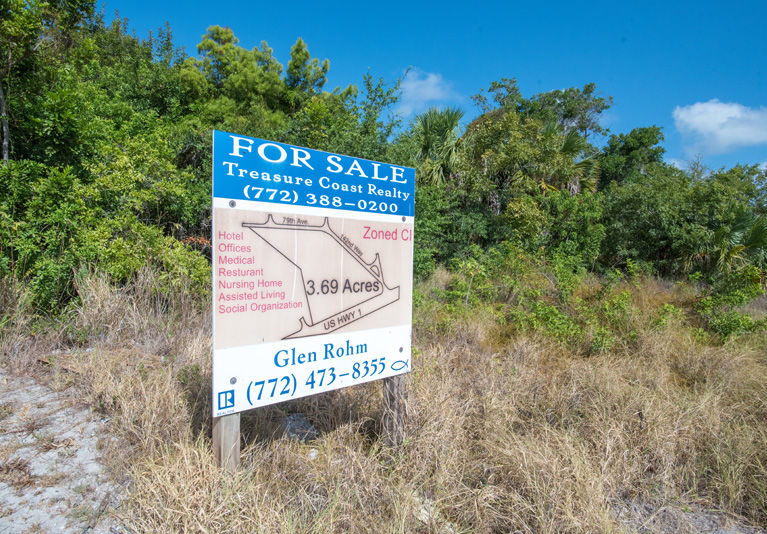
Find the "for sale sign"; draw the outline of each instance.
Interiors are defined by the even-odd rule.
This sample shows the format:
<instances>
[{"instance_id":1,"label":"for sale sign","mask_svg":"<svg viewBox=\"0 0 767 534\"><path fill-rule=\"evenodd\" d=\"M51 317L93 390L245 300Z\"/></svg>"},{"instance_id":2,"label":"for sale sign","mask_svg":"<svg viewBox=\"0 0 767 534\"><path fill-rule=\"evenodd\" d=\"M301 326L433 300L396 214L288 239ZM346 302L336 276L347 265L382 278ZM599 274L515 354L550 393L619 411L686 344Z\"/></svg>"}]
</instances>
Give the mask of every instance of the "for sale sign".
<instances>
[{"instance_id":1,"label":"for sale sign","mask_svg":"<svg viewBox=\"0 0 767 534\"><path fill-rule=\"evenodd\" d=\"M213 416L219 416L408 372L411 366L412 275L415 171L410 168L334 154L223 132L213 132Z\"/></svg>"}]
</instances>

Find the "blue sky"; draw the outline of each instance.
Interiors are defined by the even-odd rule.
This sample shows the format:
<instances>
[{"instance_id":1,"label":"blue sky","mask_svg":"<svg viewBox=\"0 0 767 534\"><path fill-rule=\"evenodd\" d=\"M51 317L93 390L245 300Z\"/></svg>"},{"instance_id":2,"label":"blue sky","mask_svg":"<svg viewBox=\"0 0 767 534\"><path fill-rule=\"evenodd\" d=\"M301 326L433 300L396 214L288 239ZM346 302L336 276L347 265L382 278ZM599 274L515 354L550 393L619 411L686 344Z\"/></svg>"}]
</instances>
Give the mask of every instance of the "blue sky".
<instances>
[{"instance_id":1,"label":"blue sky","mask_svg":"<svg viewBox=\"0 0 767 534\"><path fill-rule=\"evenodd\" d=\"M195 0L162 2L107 0L103 6L108 20L117 9L141 38L169 21L177 44L192 56L208 25L231 26L243 47L251 48L266 40L279 60L286 65L291 45L302 36L313 57L330 59L329 88L360 82L367 71L392 83L406 73L399 111L406 121L430 106L460 106L470 119L479 113L469 97L503 77L516 78L524 96L595 82L601 96L613 96L614 104L603 116L603 124L614 133L627 133L635 127L656 125L663 128L667 161L683 166L689 160L700 158L709 168L729 167L738 163L767 164L767 41L765 34L767 1L717 2L702 1L592 2L406 2L394 0L383 3L345 2L199 2Z\"/></svg>"}]
</instances>

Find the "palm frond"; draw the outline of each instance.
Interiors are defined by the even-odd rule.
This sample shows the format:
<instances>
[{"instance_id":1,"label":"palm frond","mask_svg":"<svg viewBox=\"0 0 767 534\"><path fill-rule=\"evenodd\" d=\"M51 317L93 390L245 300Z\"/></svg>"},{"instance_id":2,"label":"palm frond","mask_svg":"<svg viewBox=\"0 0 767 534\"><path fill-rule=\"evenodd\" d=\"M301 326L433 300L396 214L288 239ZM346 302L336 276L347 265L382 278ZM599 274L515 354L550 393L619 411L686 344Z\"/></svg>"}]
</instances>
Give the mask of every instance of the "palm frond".
<instances>
[{"instance_id":1,"label":"palm frond","mask_svg":"<svg viewBox=\"0 0 767 534\"><path fill-rule=\"evenodd\" d=\"M566 134L566 135L560 152L571 157L576 157L582 153L587 147L587 141L579 134L577 130L572 130Z\"/></svg>"},{"instance_id":2,"label":"palm frond","mask_svg":"<svg viewBox=\"0 0 767 534\"><path fill-rule=\"evenodd\" d=\"M457 160L458 134L458 127L464 112L457 108L447 108L442 110L431 108L416 118L415 132L418 137L418 142L419 149L415 158L419 165L418 173L423 182L435 185L443 183L449 175Z\"/></svg>"},{"instance_id":3,"label":"palm frond","mask_svg":"<svg viewBox=\"0 0 767 534\"><path fill-rule=\"evenodd\" d=\"M767 249L767 217L763 216L757 216L752 219L751 224L747 231L744 234L743 243L749 250L763 249Z\"/></svg>"}]
</instances>

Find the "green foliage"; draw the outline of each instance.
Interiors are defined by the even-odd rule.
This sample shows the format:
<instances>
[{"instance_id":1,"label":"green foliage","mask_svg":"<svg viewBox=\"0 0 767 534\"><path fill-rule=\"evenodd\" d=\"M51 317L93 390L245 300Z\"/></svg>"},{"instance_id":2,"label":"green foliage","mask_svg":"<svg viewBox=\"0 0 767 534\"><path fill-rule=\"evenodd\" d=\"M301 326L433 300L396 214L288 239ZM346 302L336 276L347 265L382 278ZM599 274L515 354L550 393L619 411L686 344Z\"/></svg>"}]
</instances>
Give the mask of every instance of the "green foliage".
<instances>
[{"instance_id":1,"label":"green foliage","mask_svg":"<svg viewBox=\"0 0 767 534\"><path fill-rule=\"evenodd\" d=\"M629 176L621 183L613 182L605 190L603 219L607 236L603 244L602 261L610 266L623 264L628 260L652 263L658 271L664 274L674 274L702 268L709 270L717 268L716 261L710 261L714 250L727 254L723 247L749 236L754 238L748 243L755 256L762 248L758 239L761 234L753 210L762 208L754 204L759 176L742 172L736 180L728 173L715 173L708 177L695 180L685 172L661 164L651 164L644 175ZM739 225L733 226L739 213L748 213ZM755 231L748 235L747 228L753 227ZM734 254L740 254L743 249L737 249Z\"/></svg>"},{"instance_id":2,"label":"green foliage","mask_svg":"<svg viewBox=\"0 0 767 534\"><path fill-rule=\"evenodd\" d=\"M697 310L710 329L725 339L731 336L751 331L761 324L742 311L737 309L764 293L762 273L756 266L750 265L741 269L720 274L713 281L707 293L697 304Z\"/></svg>"},{"instance_id":3,"label":"green foliage","mask_svg":"<svg viewBox=\"0 0 767 534\"><path fill-rule=\"evenodd\" d=\"M509 315L509 320L517 324L522 331L541 332L563 343L576 343L582 339L583 330L575 320L555 306L539 300L531 300L527 309L512 309Z\"/></svg>"},{"instance_id":4,"label":"green foliage","mask_svg":"<svg viewBox=\"0 0 767 534\"><path fill-rule=\"evenodd\" d=\"M450 187L443 189L439 186L427 186L416 187L415 249L422 249L421 255L427 254L433 262L447 264L452 258L465 256L472 244L484 244L488 233L488 220L482 207L475 205L471 206L461 205L463 193L457 189Z\"/></svg>"},{"instance_id":5,"label":"green foliage","mask_svg":"<svg viewBox=\"0 0 767 534\"><path fill-rule=\"evenodd\" d=\"M692 336L704 344L763 328L767 321L756 320L739 308L763 293L761 271L753 266L740 271L717 275L693 309L670 302L661 302L648 308L648 303L640 297L641 288L649 278L636 264L629 263L629 275L616 269L596 280L580 266L576 257L560 254L548 258L532 256L517 245L508 241L485 250L475 245L469 247L468 255L451 261L450 274L442 289L419 295L415 302L416 309L427 307L433 312L439 309L439 332L449 333L451 324L458 324L467 317L482 315L496 318L501 338L522 333L535 333L549 337L585 355L599 354L609 350L634 350L643 331L666 328L672 320L683 328L688 328ZM694 313L704 322L705 330L692 326L700 323ZM688 316L693 318L693 324L688 323Z\"/></svg>"},{"instance_id":6,"label":"green foliage","mask_svg":"<svg viewBox=\"0 0 767 534\"><path fill-rule=\"evenodd\" d=\"M660 309L657 313L655 321L655 325L660 328L664 328L675 318L679 318L683 316L682 310L670 303L664 303Z\"/></svg>"},{"instance_id":7,"label":"green foliage","mask_svg":"<svg viewBox=\"0 0 767 534\"><path fill-rule=\"evenodd\" d=\"M730 225L722 226L716 231L710 244L704 255L718 271L731 271L732 269L752 264L764 270L767 266L767 215L757 215L749 209L741 207L735 214L735 218Z\"/></svg>"},{"instance_id":8,"label":"green foliage","mask_svg":"<svg viewBox=\"0 0 767 534\"><path fill-rule=\"evenodd\" d=\"M630 331L630 314L635 311L631 306L632 300L632 296L629 291L623 290L609 297L602 302L599 310L608 325L614 330L619 331L625 334L633 335Z\"/></svg>"},{"instance_id":9,"label":"green foliage","mask_svg":"<svg viewBox=\"0 0 767 534\"><path fill-rule=\"evenodd\" d=\"M18 277L28 279L28 290L40 308L50 309L71 296L71 269L77 260L75 246L78 232L84 225L87 209L80 193L80 183L70 169L59 170L28 162L12 162L0 171L0 181L9 183L12 194L4 199L0 211L13 215L14 223L10 237L3 249L3 254ZM26 193L19 193L23 189L27 189Z\"/></svg>"},{"instance_id":10,"label":"green foliage","mask_svg":"<svg viewBox=\"0 0 767 534\"><path fill-rule=\"evenodd\" d=\"M762 273L756 266L748 266L742 269L721 274L712 281L708 294L701 302L701 311L706 312L723 307L732 308L744 305L764 293L762 282Z\"/></svg>"},{"instance_id":11,"label":"green foliage","mask_svg":"<svg viewBox=\"0 0 767 534\"><path fill-rule=\"evenodd\" d=\"M397 86L389 87L369 74L364 77L362 95L354 87L323 94L330 62L312 59L303 40L296 41L285 73L265 42L252 50L242 49L231 29L211 25L198 48L199 58L186 58L173 44L172 31L167 25L143 42L130 34L126 21L116 20L106 27L89 1L52 4L33 1L6 4L0 24L0 40L11 55L0 67L0 85L9 94L9 129L10 163L0 168L0 276L12 276L24 282L37 310L49 312L59 309L78 294L73 280L82 268L103 270L117 284L126 283L147 265L160 273L158 292L208 291L210 267L206 256L182 242L203 243L209 237L210 155L210 129L219 128L377 159L387 159L392 133L398 122L389 112L397 97ZM422 268L425 273L435 265L427 253Z\"/></svg>"},{"instance_id":12,"label":"green foliage","mask_svg":"<svg viewBox=\"0 0 767 534\"><path fill-rule=\"evenodd\" d=\"M725 339L734 335L738 335L748 332L753 331L757 323L747 314L733 310L718 313L708 317L708 325L711 330Z\"/></svg>"},{"instance_id":13,"label":"green foliage","mask_svg":"<svg viewBox=\"0 0 767 534\"><path fill-rule=\"evenodd\" d=\"M513 110L527 117L536 119L544 123L556 123L566 132L574 131L586 138L590 133L603 134L607 131L599 123L599 115L612 105L612 97L603 98L597 95L595 83L586 84L582 90L574 87L538 94L529 99L523 97L514 78L502 78L501 80L492 82L487 92L491 94L495 104L503 109ZM486 112L492 111L493 107L486 96L481 92L472 99Z\"/></svg>"},{"instance_id":14,"label":"green foliage","mask_svg":"<svg viewBox=\"0 0 767 534\"><path fill-rule=\"evenodd\" d=\"M545 196L541 201L541 206L548 218L548 224L543 230L544 240L542 245L553 253L573 257L581 267L588 268L593 266L599 255L600 248L605 236L605 229L601 221L602 215L602 198L592 193L584 193L573 197L564 191Z\"/></svg>"},{"instance_id":15,"label":"green foliage","mask_svg":"<svg viewBox=\"0 0 767 534\"><path fill-rule=\"evenodd\" d=\"M568 133L573 131L586 138L590 133L605 134L607 130L602 127L599 122L600 115L612 105L612 97L603 98L597 95L596 84L588 83L581 89L573 87L563 90L556 90L536 95L529 101L523 103L522 112L528 115L543 118L544 122L554 121L562 127Z\"/></svg>"},{"instance_id":16,"label":"green foliage","mask_svg":"<svg viewBox=\"0 0 767 534\"><path fill-rule=\"evenodd\" d=\"M288 126L286 138L290 143L333 152L349 154L374 160L389 160L390 138L399 121L390 111L397 98L398 85L388 87L382 78L376 79L368 73L363 78L363 88L361 92L355 87L348 87L344 90L315 95L307 99L301 110L294 114Z\"/></svg>"},{"instance_id":17,"label":"green foliage","mask_svg":"<svg viewBox=\"0 0 767 534\"><path fill-rule=\"evenodd\" d=\"M456 108L448 108L441 111L435 108L431 108L416 118L414 133L418 148L415 159L418 163L417 174L421 183L436 185L442 184L450 177L457 162L458 152L458 126L464 112Z\"/></svg>"},{"instance_id":18,"label":"green foliage","mask_svg":"<svg viewBox=\"0 0 767 534\"><path fill-rule=\"evenodd\" d=\"M6 267L18 277L28 281L27 289L39 309L52 311L75 295L73 285L75 273L86 264L97 265L117 282L125 282L146 265L156 265L161 269L163 286L160 290L167 292L185 287L196 292L205 292L208 284L209 267L204 259L170 236L164 235L160 225L163 212L157 212L155 202L146 203L147 196L131 183L117 181L109 183L111 189L98 182L86 185L68 169L61 170L23 161L0 169L0 179L10 186L3 191L4 202L0 206L0 213L13 214L14 224L5 223L0 231L9 236L1 250ZM145 221L140 221L138 214L143 214ZM127 179L130 173L119 174Z\"/></svg>"},{"instance_id":19,"label":"green foliage","mask_svg":"<svg viewBox=\"0 0 767 534\"><path fill-rule=\"evenodd\" d=\"M286 74L286 86L300 95L307 95L311 96L321 90L327 80L327 74L329 70L329 60L325 59L321 65L317 58L311 59L308 49L304 41L300 37L291 49L291 55Z\"/></svg>"},{"instance_id":20,"label":"green foliage","mask_svg":"<svg viewBox=\"0 0 767 534\"><path fill-rule=\"evenodd\" d=\"M437 265L435 258L435 250L418 246L420 247L414 247L413 256L413 275L416 280L421 280L426 278L436 269Z\"/></svg>"},{"instance_id":21,"label":"green foliage","mask_svg":"<svg viewBox=\"0 0 767 534\"><path fill-rule=\"evenodd\" d=\"M580 285L581 279L585 271L578 257L558 252L553 255L550 262L555 281L555 285L563 302L569 303L576 288Z\"/></svg>"},{"instance_id":22,"label":"green foliage","mask_svg":"<svg viewBox=\"0 0 767 534\"><path fill-rule=\"evenodd\" d=\"M613 135L609 138L608 143L604 148L600 157L601 174L600 179L600 188L604 188L613 181L622 181L626 179L636 179L637 174L642 175L646 174L651 164L660 164L665 150L660 144L664 138L660 127L653 126L646 128L636 128L628 134Z\"/></svg>"},{"instance_id":23,"label":"green foliage","mask_svg":"<svg viewBox=\"0 0 767 534\"><path fill-rule=\"evenodd\" d=\"M0 275L23 285L38 311L56 312L77 296L76 273L94 269L107 273L114 284L128 283L146 265L160 273L157 292L208 291L209 268L211 129L220 129L334 152L417 167L414 271L422 282L443 265L451 270L444 288L419 298L422 306L433 296L445 322L478 309L502 320L509 330L536 330L591 354L634 341L638 313L631 292L651 272L667 276L700 273L693 291L706 291L697 309L705 327L723 338L760 326L739 309L759 293L767 264L767 175L756 166L740 166L707 174L699 168L683 171L663 164L662 132L655 126L611 136L601 152L588 141L606 133L599 116L613 103L591 84L524 97L514 79L502 78L475 99L484 112L460 132L461 109L430 109L403 126L395 112L400 87L364 72L359 85L326 91L330 62L312 57L306 42L297 39L283 68L266 41L248 51L230 28L210 25L197 48L198 57L186 57L175 45L168 24L143 40L135 37L123 19L105 25L91 1L53 2L11 0L0 5L0 88L5 101L0 128L5 163L0 169ZM680 313L670 304L647 316L660 328ZM602 272L596 292L588 289L589 270Z\"/></svg>"},{"instance_id":24,"label":"green foliage","mask_svg":"<svg viewBox=\"0 0 767 534\"><path fill-rule=\"evenodd\" d=\"M765 235L764 172L754 167L739 167L705 176L696 176L657 162L662 152L659 148L651 148L656 132L646 129L627 136L622 147L608 147L602 162L603 178L614 171L622 178L611 179L610 184L603 192L603 221L606 231L601 254L603 263L608 266L622 265L632 260L666 275L699 270L711 273L751 264L764 266ZM630 150L624 150L632 137L637 137ZM644 147L637 148L642 138L646 141ZM624 158L620 165L613 165L619 158Z\"/></svg>"}]
</instances>

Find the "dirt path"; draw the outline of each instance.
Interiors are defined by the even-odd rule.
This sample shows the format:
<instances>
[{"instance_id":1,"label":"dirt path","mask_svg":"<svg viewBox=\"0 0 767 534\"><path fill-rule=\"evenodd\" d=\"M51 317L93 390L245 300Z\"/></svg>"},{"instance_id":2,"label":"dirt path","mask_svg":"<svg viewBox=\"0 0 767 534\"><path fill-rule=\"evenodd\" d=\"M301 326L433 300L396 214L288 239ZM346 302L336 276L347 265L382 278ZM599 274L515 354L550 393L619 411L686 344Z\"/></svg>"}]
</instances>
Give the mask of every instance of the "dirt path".
<instances>
[{"instance_id":1,"label":"dirt path","mask_svg":"<svg viewBox=\"0 0 767 534\"><path fill-rule=\"evenodd\" d=\"M99 440L107 435L108 421L78 404L72 390L56 392L30 378L11 376L0 368L0 533L45 532L67 533L72 532L120 532L109 520L109 511L119 502L122 489L110 481L106 474L104 465L100 463Z\"/></svg>"}]
</instances>

